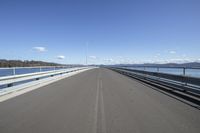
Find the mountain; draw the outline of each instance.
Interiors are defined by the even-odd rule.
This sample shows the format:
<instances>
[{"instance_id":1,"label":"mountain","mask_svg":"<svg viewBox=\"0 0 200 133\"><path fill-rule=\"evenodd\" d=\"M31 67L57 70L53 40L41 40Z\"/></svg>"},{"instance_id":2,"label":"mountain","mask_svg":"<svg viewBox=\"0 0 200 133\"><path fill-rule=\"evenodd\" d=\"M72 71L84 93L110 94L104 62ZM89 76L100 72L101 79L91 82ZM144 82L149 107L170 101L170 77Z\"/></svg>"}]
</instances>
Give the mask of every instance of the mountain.
<instances>
[{"instance_id":1,"label":"mountain","mask_svg":"<svg viewBox=\"0 0 200 133\"><path fill-rule=\"evenodd\" d=\"M176 63L172 63L160 64L156 64L152 63L151 65L151 63L141 64L120 64L115 66L129 66L127 67L136 66L146 66L161 67L200 67L200 63L198 62L191 62L189 63L181 63L183 64Z\"/></svg>"},{"instance_id":2,"label":"mountain","mask_svg":"<svg viewBox=\"0 0 200 133\"><path fill-rule=\"evenodd\" d=\"M24 60L26 61L18 60L10 60L0 59L0 67L28 67L43 66L63 66L63 64L54 63L41 61L36 61L30 60L32 61Z\"/></svg>"}]
</instances>

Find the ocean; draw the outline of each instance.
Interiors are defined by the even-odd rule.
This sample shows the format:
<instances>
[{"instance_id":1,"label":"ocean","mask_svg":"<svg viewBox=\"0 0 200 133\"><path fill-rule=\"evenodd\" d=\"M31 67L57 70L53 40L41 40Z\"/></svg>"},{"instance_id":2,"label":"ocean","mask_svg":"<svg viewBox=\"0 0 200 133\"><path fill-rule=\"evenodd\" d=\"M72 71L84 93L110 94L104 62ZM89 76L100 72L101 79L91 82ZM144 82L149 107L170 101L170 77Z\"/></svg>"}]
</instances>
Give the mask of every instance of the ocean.
<instances>
[{"instance_id":1,"label":"ocean","mask_svg":"<svg viewBox=\"0 0 200 133\"><path fill-rule=\"evenodd\" d=\"M125 67L129 69L142 70L153 72L157 72L171 74L180 75L184 75L183 72L183 68L161 68L157 69L159 68L149 67L144 67L146 68L142 67ZM199 77L200 79L200 69L198 69L186 68L185 71L185 76L195 77Z\"/></svg>"}]
</instances>

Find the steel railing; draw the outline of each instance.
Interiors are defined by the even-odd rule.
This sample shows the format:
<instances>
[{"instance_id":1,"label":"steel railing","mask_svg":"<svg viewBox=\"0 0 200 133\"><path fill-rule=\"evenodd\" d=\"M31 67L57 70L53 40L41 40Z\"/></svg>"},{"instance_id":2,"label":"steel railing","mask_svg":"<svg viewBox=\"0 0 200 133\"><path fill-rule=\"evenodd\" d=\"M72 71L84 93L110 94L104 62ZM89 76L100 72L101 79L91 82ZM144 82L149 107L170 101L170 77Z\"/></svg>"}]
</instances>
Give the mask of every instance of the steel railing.
<instances>
[{"instance_id":1,"label":"steel railing","mask_svg":"<svg viewBox=\"0 0 200 133\"><path fill-rule=\"evenodd\" d=\"M200 92L200 78L198 77L194 77L183 75L184 74L179 75L166 73L162 73L157 71L158 72L152 72L145 70L137 70L132 68L132 69L127 68L123 67L113 67L109 69L111 69L127 75L131 75L141 79L145 79L150 81L152 82L156 82L162 84L163 84L177 88L178 90L187 91L198 94L199 96Z\"/></svg>"},{"instance_id":2,"label":"steel railing","mask_svg":"<svg viewBox=\"0 0 200 133\"><path fill-rule=\"evenodd\" d=\"M168 66L169 67L165 66L122 66L118 68L124 68L136 70L148 71L153 72L167 73L171 74L180 75L187 76L196 77L200 77L200 67L176 67L170 66L172 67Z\"/></svg>"},{"instance_id":3,"label":"steel railing","mask_svg":"<svg viewBox=\"0 0 200 133\"><path fill-rule=\"evenodd\" d=\"M0 86L10 87L14 85L16 83L28 81L33 80L38 80L44 78L50 77L63 74L72 72L81 70L86 68L88 67L77 67L73 68L63 68L58 70L54 69L55 70L45 71L43 73L43 71L31 73L21 74L8 76L0 77ZM43 68L45 68L44 66Z\"/></svg>"},{"instance_id":4,"label":"steel railing","mask_svg":"<svg viewBox=\"0 0 200 133\"><path fill-rule=\"evenodd\" d=\"M4 68L0 68L0 77L7 76L16 75L23 74L32 73L43 72L47 71L58 70L70 68L75 68L75 66L39 66L37 67L18 67Z\"/></svg>"}]
</instances>

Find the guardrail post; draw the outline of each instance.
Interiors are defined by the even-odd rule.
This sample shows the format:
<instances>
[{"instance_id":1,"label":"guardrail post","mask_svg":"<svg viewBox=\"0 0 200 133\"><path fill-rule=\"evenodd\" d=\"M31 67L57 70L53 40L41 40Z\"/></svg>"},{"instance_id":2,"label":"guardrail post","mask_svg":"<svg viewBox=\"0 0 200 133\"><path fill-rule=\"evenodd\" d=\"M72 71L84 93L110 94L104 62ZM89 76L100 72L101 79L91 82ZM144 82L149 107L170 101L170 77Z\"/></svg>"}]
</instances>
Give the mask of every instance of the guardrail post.
<instances>
[{"instance_id":1,"label":"guardrail post","mask_svg":"<svg viewBox=\"0 0 200 133\"><path fill-rule=\"evenodd\" d=\"M13 75L16 75L16 69L17 68L13 67Z\"/></svg>"},{"instance_id":2,"label":"guardrail post","mask_svg":"<svg viewBox=\"0 0 200 133\"><path fill-rule=\"evenodd\" d=\"M159 72L159 67L157 67L157 72Z\"/></svg>"},{"instance_id":3,"label":"guardrail post","mask_svg":"<svg viewBox=\"0 0 200 133\"><path fill-rule=\"evenodd\" d=\"M183 76L186 76L186 68L184 66L183 71ZM183 79L184 85L185 86L187 86L187 82L184 80ZM184 91L185 91L185 90L184 89Z\"/></svg>"},{"instance_id":4,"label":"guardrail post","mask_svg":"<svg viewBox=\"0 0 200 133\"><path fill-rule=\"evenodd\" d=\"M12 87L13 85L13 83L11 83L6 86L8 87Z\"/></svg>"},{"instance_id":5,"label":"guardrail post","mask_svg":"<svg viewBox=\"0 0 200 133\"><path fill-rule=\"evenodd\" d=\"M160 71L160 68L158 66L157 68L157 73L161 72ZM160 77L158 77L158 80L160 80Z\"/></svg>"},{"instance_id":6,"label":"guardrail post","mask_svg":"<svg viewBox=\"0 0 200 133\"><path fill-rule=\"evenodd\" d=\"M183 70L183 74L185 77L186 73L186 68L184 66Z\"/></svg>"}]
</instances>

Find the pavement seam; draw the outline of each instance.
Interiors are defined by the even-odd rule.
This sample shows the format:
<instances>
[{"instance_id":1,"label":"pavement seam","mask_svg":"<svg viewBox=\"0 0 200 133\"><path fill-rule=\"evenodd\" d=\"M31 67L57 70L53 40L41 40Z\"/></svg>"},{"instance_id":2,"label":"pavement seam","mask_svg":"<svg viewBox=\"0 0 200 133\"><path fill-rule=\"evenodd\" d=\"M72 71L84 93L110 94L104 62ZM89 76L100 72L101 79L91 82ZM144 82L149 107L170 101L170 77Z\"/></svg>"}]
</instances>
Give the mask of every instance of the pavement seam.
<instances>
[{"instance_id":1,"label":"pavement seam","mask_svg":"<svg viewBox=\"0 0 200 133\"><path fill-rule=\"evenodd\" d=\"M95 109L94 109L94 131L92 132L97 133L97 122L98 122L98 103L99 103L99 77L98 77L98 79L97 79L97 93L96 93ZM98 75L99 76L99 75Z\"/></svg>"},{"instance_id":2,"label":"pavement seam","mask_svg":"<svg viewBox=\"0 0 200 133\"><path fill-rule=\"evenodd\" d=\"M100 99L101 104L100 102L101 108L101 128L102 132L100 133L106 133L106 125L105 114L104 103L103 92L102 88L103 90L103 84L101 79L100 81L100 90L101 88L100 93L100 97L101 101Z\"/></svg>"}]
</instances>

